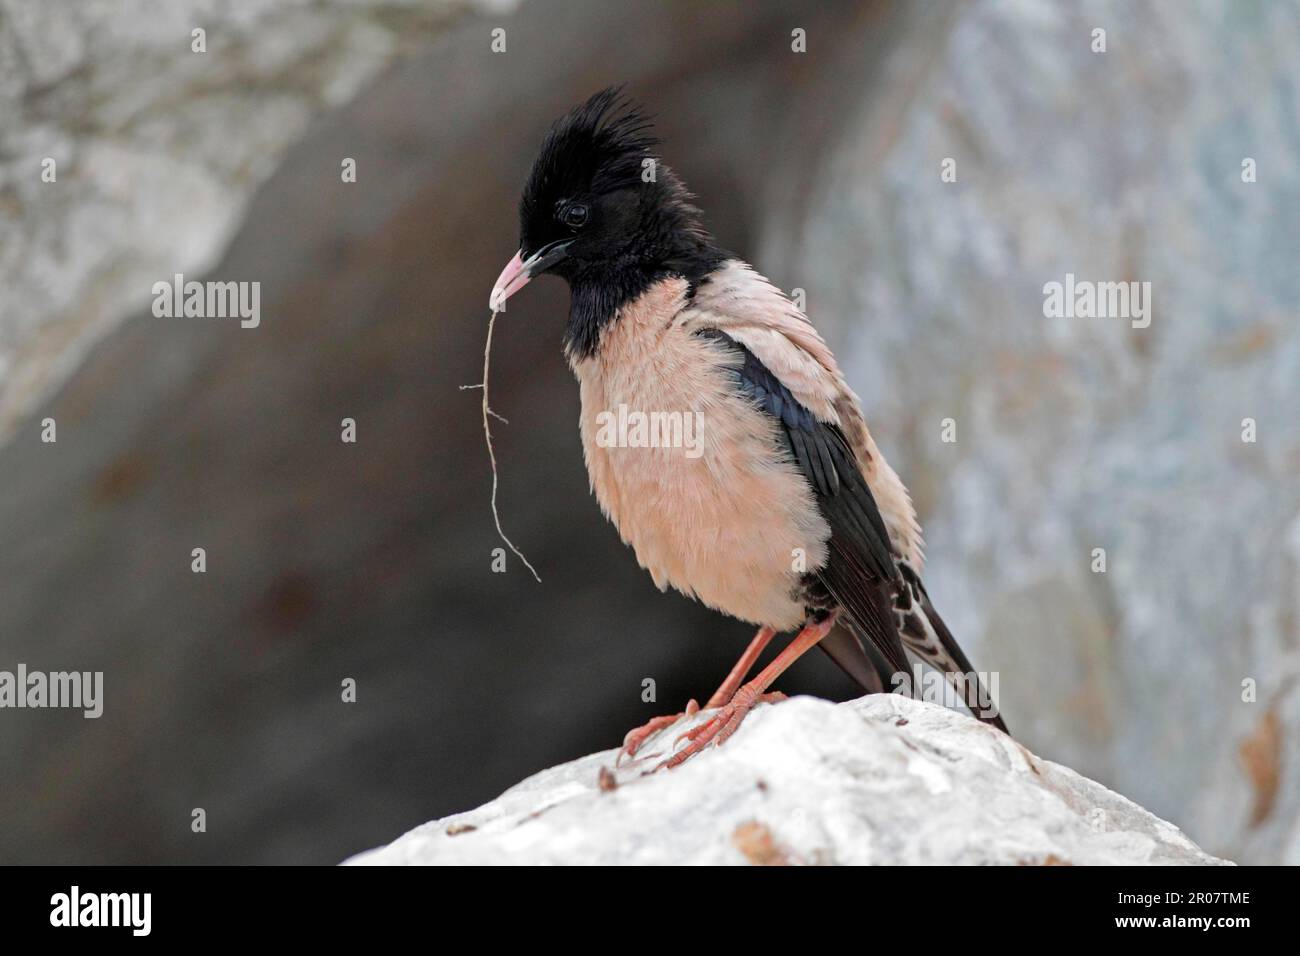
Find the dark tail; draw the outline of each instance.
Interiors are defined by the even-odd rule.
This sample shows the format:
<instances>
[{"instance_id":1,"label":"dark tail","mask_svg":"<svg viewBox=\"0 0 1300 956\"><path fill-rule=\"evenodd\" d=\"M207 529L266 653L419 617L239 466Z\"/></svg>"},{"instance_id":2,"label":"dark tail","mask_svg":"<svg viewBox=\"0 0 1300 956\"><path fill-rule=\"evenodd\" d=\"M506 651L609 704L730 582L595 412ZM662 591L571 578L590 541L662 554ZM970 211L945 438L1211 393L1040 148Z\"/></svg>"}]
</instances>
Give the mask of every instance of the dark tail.
<instances>
[{"instance_id":1,"label":"dark tail","mask_svg":"<svg viewBox=\"0 0 1300 956\"><path fill-rule=\"evenodd\" d=\"M1005 722L996 710L985 711L986 703L991 701L970 662L933 606L918 576L908 568L902 573L914 599L907 611L899 610L902 620L901 639L906 648L927 664L940 671L960 695L974 717L1010 735ZM817 645L852 679L868 693L895 691L894 675L898 671L875 648L874 644L849 615L841 614L840 624Z\"/></svg>"},{"instance_id":2,"label":"dark tail","mask_svg":"<svg viewBox=\"0 0 1300 956\"><path fill-rule=\"evenodd\" d=\"M892 679L893 670L874 649L869 641L852 633L852 620L842 616L835 628L816 645L824 652L854 681L867 693L881 693L893 690L894 686Z\"/></svg>"},{"instance_id":3,"label":"dark tail","mask_svg":"<svg viewBox=\"0 0 1300 956\"><path fill-rule=\"evenodd\" d=\"M993 709L987 713L982 709L991 701L969 661L942 619L933 607L923 588L920 608L931 629L936 636L947 660L934 665L942 670L953 687L961 694L972 714L976 718L997 728L1010 736L1009 730L993 702Z\"/></svg>"}]
</instances>

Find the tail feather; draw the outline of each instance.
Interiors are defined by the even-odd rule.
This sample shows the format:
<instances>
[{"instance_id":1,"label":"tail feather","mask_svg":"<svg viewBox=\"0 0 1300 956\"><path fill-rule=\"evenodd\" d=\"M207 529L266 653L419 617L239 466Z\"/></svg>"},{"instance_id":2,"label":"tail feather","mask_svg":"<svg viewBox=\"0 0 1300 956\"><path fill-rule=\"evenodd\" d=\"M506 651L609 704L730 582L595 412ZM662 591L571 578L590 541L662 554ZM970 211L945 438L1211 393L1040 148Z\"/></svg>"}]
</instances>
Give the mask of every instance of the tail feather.
<instances>
[{"instance_id":1,"label":"tail feather","mask_svg":"<svg viewBox=\"0 0 1300 956\"><path fill-rule=\"evenodd\" d=\"M847 616L842 616L836 626L817 646L829 656L835 664L867 693L882 693L893 689L892 675L893 670L872 646L868 639L853 632L856 626Z\"/></svg>"},{"instance_id":2,"label":"tail feather","mask_svg":"<svg viewBox=\"0 0 1300 956\"><path fill-rule=\"evenodd\" d=\"M935 609L918 578L913 573L903 586L915 585L914 597L907 609L897 609L897 630L907 651L942 674L960 696L974 717L1010 735L1007 725L997 711L986 709L989 703L997 704L986 693L977 673ZM885 659L867 631L849 614L841 614L836 627L817 645L843 671L867 693L883 693L896 691L898 668Z\"/></svg>"},{"instance_id":3,"label":"tail feather","mask_svg":"<svg viewBox=\"0 0 1300 956\"><path fill-rule=\"evenodd\" d=\"M942 673L966 704L972 715L1010 735L1008 728L997 710L997 703L988 696L977 673L932 604L919 576L904 563L899 567L910 594L899 596L900 632L904 645L919 658Z\"/></svg>"}]
</instances>

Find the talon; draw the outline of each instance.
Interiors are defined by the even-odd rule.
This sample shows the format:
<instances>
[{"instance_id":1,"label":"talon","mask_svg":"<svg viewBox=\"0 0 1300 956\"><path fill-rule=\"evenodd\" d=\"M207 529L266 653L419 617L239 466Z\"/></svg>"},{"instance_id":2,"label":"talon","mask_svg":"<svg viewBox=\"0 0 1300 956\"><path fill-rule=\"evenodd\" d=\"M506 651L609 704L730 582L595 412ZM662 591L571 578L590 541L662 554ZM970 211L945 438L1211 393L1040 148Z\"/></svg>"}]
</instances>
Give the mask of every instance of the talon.
<instances>
[{"instance_id":1,"label":"talon","mask_svg":"<svg viewBox=\"0 0 1300 956\"><path fill-rule=\"evenodd\" d=\"M644 724L631 730L625 735L621 749L615 760L615 767L619 766L625 757L629 759L633 758L641 747L652 737L664 728L671 726L683 718L691 716L698 707L695 701L691 700L688 704L686 712L673 715L664 715L652 718Z\"/></svg>"},{"instance_id":2,"label":"talon","mask_svg":"<svg viewBox=\"0 0 1300 956\"><path fill-rule=\"evenodd\" d=\"M658 765L655 769L673 769L703 750L716 740L716 745L720 745L732 735L752 708L755 698L753 694L738 693L731 703L722 708L706 722L680 735L673 745L685 738L689 741L688 745Z\"/></svg>"},{"instance_id":3,"label":"talon","mask_svg":"<svg viewBox=\"0 0 1300 956\"><path fill-rule=\"evenodd\" d=\"M689 745L655 767L653 772L678 766L695 754L700 752L716 739L715 745L719 746L734 734L748 714L757 703L777 703L788 699L787 695L778 691L760 694L751 689L741 688L729 703L722 707L706 721L679 734L674 740L672 746L674 750L684 739Z\"/></svg>"},{"instance_id":4,"label":"talon","mask_svg":"<svg viewBox=\"0 0 1300 956\"><path fill-rule=\"evenodd\" d=\"M716 718L711 719L679 734L674 741L674 747L683 740L689 741L693 740L706 730L713 722Z\"/></svg>"}]
</instances>

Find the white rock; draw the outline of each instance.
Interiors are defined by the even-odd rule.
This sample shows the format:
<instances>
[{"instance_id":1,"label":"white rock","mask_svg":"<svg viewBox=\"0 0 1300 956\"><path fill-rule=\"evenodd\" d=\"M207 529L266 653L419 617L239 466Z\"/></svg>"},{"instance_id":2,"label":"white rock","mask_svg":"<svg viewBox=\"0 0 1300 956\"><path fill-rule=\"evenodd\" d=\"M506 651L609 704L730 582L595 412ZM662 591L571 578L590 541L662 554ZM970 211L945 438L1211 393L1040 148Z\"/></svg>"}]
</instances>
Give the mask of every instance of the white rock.
<instances>
[{"instance_id":1,"label":"white rock","mask_svg":"<svg viewBox=\"0 0 1300 956\"><path fill-rule=\"evenodd\" d=\"M647 743L643 754L659 754L616 771L613 790L599 786L601 767L612 768L616 751L605 751L536 774L482 807L420 826L386 846L351 858L349 864L990 864L1223 864L1197 847L1182 832L1123 797L1069 769L1036 757L1006 736L954 711L894 695L877 695L838 705L806 697L757 708L727 744L707 750L675 770L646 775L681 731L701 717L664 731Z\"/></svg>"}]
</instances>

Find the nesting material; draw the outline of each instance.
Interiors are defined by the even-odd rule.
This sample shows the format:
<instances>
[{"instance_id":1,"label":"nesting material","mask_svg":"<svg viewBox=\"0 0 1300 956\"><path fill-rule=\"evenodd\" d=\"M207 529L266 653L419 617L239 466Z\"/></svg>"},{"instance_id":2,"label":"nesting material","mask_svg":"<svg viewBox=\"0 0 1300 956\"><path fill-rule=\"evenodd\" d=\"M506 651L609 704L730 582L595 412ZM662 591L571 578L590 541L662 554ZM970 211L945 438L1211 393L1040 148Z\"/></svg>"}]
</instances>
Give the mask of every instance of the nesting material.
<instances>
[{"instance_id":1,"label":"nesting material","mask_svg":"<svg viewBox=\"0 0 1300 956\"><path fill-rule=\"evenodd\" d=\"M482 389L482 419L485 441L492 470L491 508L497 533L501 539L521 561L539 583L541 579L534 567L503 530L497 505L498 473L490 426L490 418L495 417L507 425L507 420L493 411L490 406L489 395L490 356L495 320L501 309L493 308L488 323L484 354L482 382L475 385L461 386L462 390L477 388Z\"/></svg>"}]
</instances>

